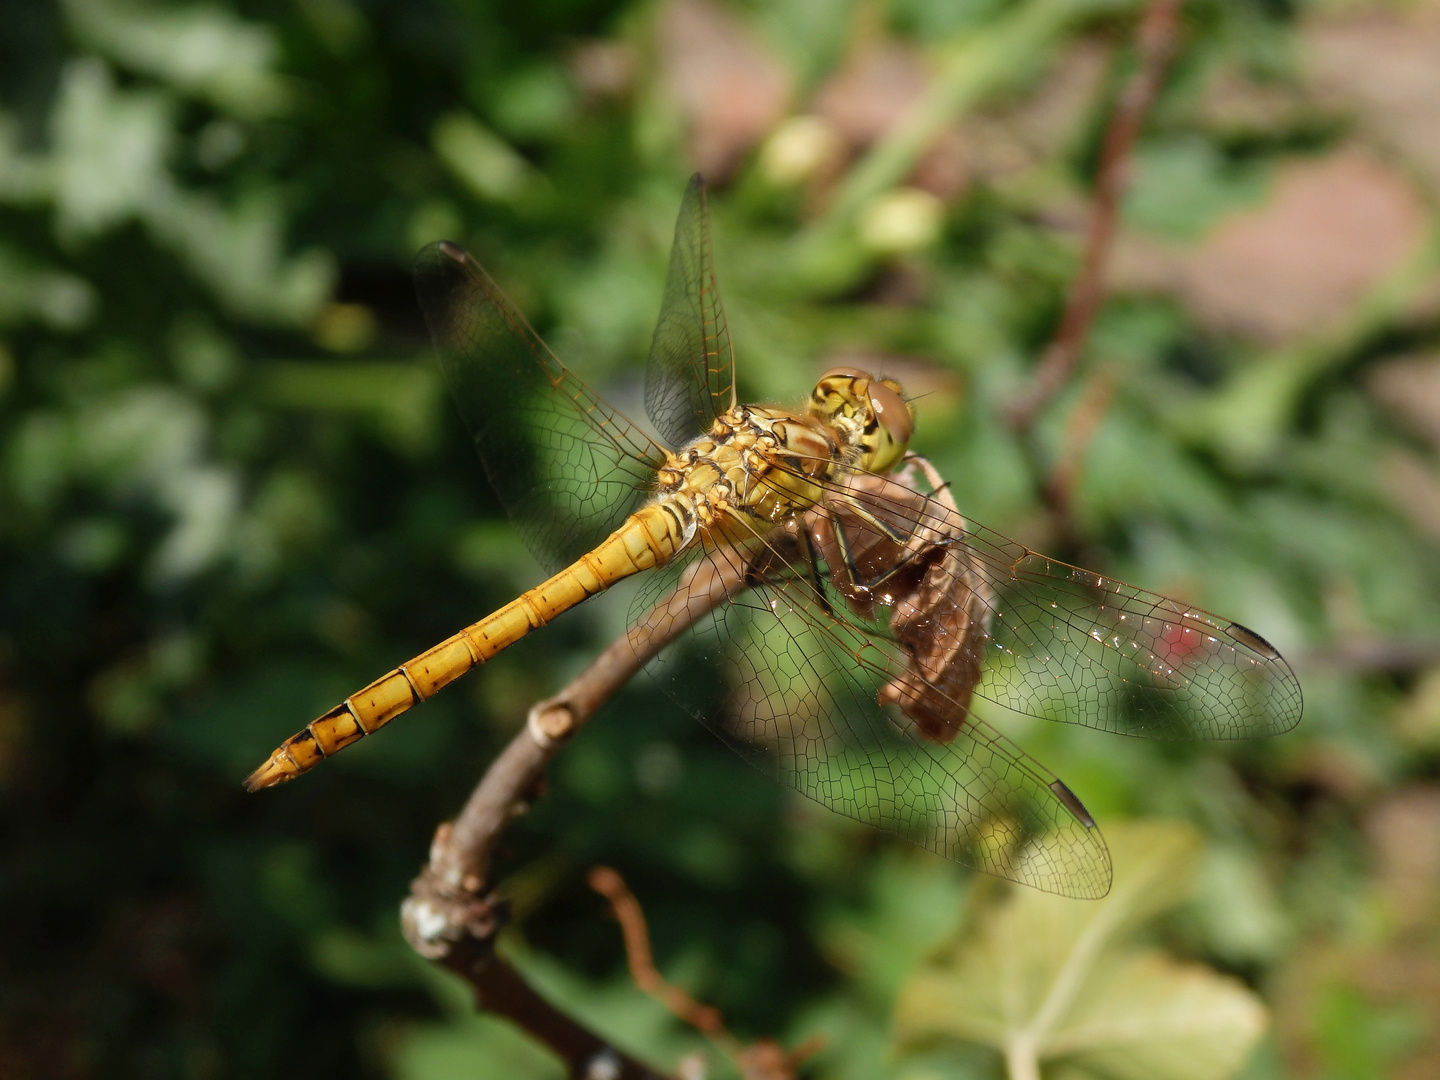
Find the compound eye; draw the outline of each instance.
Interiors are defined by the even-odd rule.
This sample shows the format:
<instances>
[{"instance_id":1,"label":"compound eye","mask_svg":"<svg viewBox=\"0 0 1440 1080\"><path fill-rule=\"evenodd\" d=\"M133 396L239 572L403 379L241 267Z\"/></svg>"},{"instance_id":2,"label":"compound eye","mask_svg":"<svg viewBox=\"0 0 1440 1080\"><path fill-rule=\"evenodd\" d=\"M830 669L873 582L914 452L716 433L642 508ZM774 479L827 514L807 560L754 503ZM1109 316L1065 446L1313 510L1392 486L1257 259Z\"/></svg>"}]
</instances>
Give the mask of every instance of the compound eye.
<instances>
[{"instance_id":1,"label":"compound eye","mask_svg":"<svg viewBox=\"0 0 1440 1080\"><path fill-rule=\"evenodd\" d=\"M902 447L907 445L913 433L913 415L898 391L876 380L869 385L869 394L872 408L877 419L894 441Z\"/></svg>"}]
</instances>

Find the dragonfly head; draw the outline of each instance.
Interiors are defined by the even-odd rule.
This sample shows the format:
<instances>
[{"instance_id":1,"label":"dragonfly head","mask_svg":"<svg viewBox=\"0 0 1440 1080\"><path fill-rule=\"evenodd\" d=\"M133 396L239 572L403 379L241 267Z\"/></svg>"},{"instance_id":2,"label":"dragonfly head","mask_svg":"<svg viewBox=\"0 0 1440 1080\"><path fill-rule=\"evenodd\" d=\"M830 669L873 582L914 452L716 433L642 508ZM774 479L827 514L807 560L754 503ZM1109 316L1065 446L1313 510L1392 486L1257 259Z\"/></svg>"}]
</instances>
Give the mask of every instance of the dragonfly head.
<instances>
[{"instance_id":1,"label":"dragonfly head","mask_svg":"<svg viewBox=\"0 0 1440 1080\"><path fill-rule=\"evenodd\" d=\"M812 393L809 408L811 414L841 432L860 453L855 465L870 472L885 473L894 468L905 454L914 426L914 408L903 398L899 385L891 379L880 379L854 368L836 367L823 374Z\"/></svg>"}]
</instances>

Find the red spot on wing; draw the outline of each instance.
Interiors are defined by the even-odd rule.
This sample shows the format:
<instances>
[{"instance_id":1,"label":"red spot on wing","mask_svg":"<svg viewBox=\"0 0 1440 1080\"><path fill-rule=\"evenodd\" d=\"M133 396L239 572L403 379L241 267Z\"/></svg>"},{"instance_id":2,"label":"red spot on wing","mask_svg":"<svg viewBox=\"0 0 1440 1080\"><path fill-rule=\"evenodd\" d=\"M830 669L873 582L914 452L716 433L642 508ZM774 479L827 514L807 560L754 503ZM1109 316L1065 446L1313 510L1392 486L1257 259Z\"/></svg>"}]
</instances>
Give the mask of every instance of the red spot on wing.
<instances>
[{"instance_id":1,"label":"red spot on wing","mask_svg":"<svg viewBox=\"0 0 1440 1080\"><path fill-rule=\"evenodd\" d=\"M1198 655L1208 651L1213 642L1213 633L1208 629L1181 622L1179 623L1166 623L1160 635L1157 651L1157 656L1173 666L1179 667Z\"/></svg>"}]
</instances>

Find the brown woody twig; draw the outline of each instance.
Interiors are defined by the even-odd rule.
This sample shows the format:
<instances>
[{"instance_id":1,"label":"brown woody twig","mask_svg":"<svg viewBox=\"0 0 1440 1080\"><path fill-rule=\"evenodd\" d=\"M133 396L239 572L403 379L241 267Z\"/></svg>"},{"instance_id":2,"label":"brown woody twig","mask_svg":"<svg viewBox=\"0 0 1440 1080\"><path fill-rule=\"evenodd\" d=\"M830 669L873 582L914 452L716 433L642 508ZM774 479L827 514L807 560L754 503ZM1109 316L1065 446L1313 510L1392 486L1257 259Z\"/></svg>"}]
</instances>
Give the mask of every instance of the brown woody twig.
<instances>
[{"instance_id":1,"label":"brown woody twig","mask_svg":"<svg viewBox=\"0 0 1440 1080\"><path fill-rule=\"evenodd\" d=\"M1126 183L1129 155L1161 85L1177 42L1181 0L1150 0L1136 31L1137 70L1122 90L1104 134L1096 178L1096 195L1087 231L1080 270L1072 284L1056 334L1042 356L1029 386L1011 405L1008 419L1013 429L1027 435L1038 413L1068 381L1080 358L1103 297L1105 268L1116 230L1120 200Z\"/></svg>"},{"instance_id":2,"label":"brown woody twig","mask_svg":"<svg viewBox=\"0 0 1440 1080\"><path fill-rule=\"evenodd\" d=\"M1102 366L1097 370L1076 406L1067 418L1060 458L1047 480L1046 501L1056 507L1068 507L1075 486L1078 482L1085 452L1109 407L1116 387L1115 371L1109 366Z\"/></svg>"},{"instance_id":3,"label":"brown woody twig","mask_svg":"<svg viewBox=\"0 0 1440 1080\"><path fill-rule=\"evenodd\" d=\"M437 828L427 863L402 906L402 931L419 954L446 966L471 983L480 1009L508 1018L564 1059L572 1077L614 1080L658 1080L658 1074L620 1052L544 1000L524 982L523 977L494 953L494 939L505 919L504 905L490 892L490 862L504 827L527 807L548 763L567 740L652 657L698 618L745 587L738 567L729 572L710 560L699 560L676 589L643 619L613 643L559 694L532 707L524 728L489 767L455 822Z\"/></svg>"}]
</instances>

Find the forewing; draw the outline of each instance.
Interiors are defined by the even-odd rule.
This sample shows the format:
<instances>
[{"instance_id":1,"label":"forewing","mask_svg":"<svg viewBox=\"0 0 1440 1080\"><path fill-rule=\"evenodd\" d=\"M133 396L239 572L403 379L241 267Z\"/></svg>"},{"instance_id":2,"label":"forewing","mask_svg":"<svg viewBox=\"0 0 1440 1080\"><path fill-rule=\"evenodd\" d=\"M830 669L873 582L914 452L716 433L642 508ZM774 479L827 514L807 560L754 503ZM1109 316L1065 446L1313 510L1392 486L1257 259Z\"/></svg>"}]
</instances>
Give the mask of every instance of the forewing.
<instances>
[{"instance_id":1,"label":"forewing","mask_svg":"<svg viewBox=\"0 0 1440 1080\"><path fill-rule=\"evenodd\" d=\"M766 548L711 547L691 557L712 562L712 576L734 579L738 567L748 566L750 587L687 625L651 668L669 692L751 763L829 808L979 870L1065 896L1099 897L1110 888L1110 860L1102 838L1079 802L1059 780L983 722L970 721L941 743L927 737L905 712L879 704L880 691L903 663L892 644L832 615L834 598L821 602L800 546L773 533ZM638 606L645 610L666 587L656 580ZM671 622L673 603L638 621ZM722 679L707 690L699 671L719 670ZM702 576L684 568L680 579Z\"/></svg>"},{"instance_id":2,"label":"forewing","mask_svg":"<svg viewBox=\"0 0 1440 1080\"><path fill-rule=\"evenodd\" d=\"M869 613L852 602L839 605L839 615L900 644L911 675L955 697L956 664L975 662L980 671L973 693L1017 712L1124 734L1161 739L1234 739L1273 735L1291 729L1300 719L1303 698L1295 675L1281 655L1254 631L1195 607L1044 556L960 516L948 498L924 497L899 481L856 473L827 491L827 520L841 523L863 582L904 563L875 589L871 603L886 610ZM830 554L825 576L844 584L844 561ZM912 551L902 557L899 540L905 540Z\"/></svg>"},{"instance_id":3,"label":"forewing","mask_svg":"<svg viewBox=\"0 0 1440 1080\"><path fill-rule=\"evenodd\" d=\"M666 452L560 363L480 265L457 245L441 241L424 249L416 260L416 291L437 348L441 367L493 486L530 550L548 571L567 565L611 533L653 486L656 471Z\"/></svg>"},{"instance_id":4,"label":"forewing","mask_svg":"<svg viewBox=\"0 0 1440 1080\"><path fill-rule=\"evenodd\" d=\"M659 434L676 448L709 430L714 420L734 405L734 364L731 343L712 264L706 189L702 176L695 174L687 188L677 218L664 295L647 366L645 399L647 411Z\"/></svg>"},{"instance_id":5,"label":"forewing","mask_svg":"<svg viewBox=\"0 0 1440 1080\"><path fill-rule=\"evenodd\" d=\"M1123 734L1160 739L1241 739L1274 735L1294 728L1302 714L1302 693L1291 667L1269 643L1246 627L1166 597L1038 554L972 523L965 541L989 569L997 591L991 635L992 652L979 693L1007 708Z\"/></svg>"}]
</instances>

